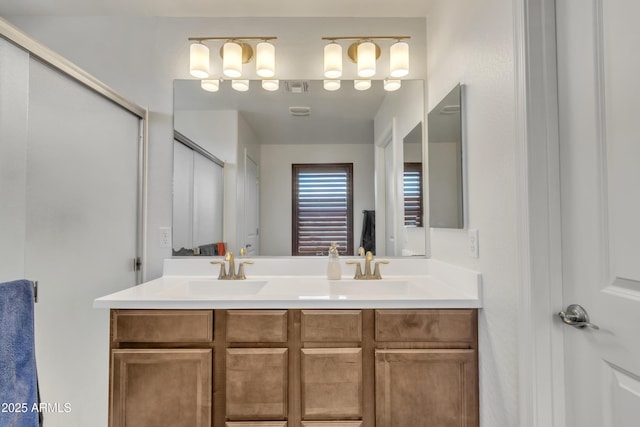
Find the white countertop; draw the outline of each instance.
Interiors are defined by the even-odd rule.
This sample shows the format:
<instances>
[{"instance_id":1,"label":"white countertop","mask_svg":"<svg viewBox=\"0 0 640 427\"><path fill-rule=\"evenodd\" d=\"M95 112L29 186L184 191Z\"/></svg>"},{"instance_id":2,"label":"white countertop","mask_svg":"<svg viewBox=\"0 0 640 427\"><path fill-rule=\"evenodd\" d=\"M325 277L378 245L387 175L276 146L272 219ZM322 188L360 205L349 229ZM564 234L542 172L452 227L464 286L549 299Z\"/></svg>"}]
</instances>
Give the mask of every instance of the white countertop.
<instances>
[{"instance_id":1,"label":"white countertop","mask_svg":"<svg viewBox=\"0 0 640 427\"><path fill-rule=\"evenodd\" d=\"M218 266L209 265L210 260L221 258L199 257L195 258L178 258L165 260L164 275L157 279L94 300L94 308L149 309L207 309L226 308L245 309L278 308L282 309L297 308L481 308L481 277L479 273L434 260L405 258L391 259L391 264L383 266L383 280L355 280L349 277L354 266L347 266L342 259L343 278L339 280L328 280L324 275L327 260L315 258L254 258L254 264L246 266L247 280L217 280ZM273 274L284 271L288 274Z\"/></svg>"}]
</instances>

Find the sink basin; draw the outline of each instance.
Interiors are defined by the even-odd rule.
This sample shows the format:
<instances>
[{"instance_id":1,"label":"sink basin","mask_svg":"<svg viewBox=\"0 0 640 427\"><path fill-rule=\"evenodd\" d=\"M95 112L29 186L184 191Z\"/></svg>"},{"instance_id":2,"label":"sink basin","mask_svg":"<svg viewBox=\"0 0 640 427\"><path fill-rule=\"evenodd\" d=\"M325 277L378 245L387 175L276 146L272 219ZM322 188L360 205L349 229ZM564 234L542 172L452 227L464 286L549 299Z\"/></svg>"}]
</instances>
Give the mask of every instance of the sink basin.
<instances>
[{"instance_id":1,"label":"sink basin","mask_svg":"<svg viewBox=\"0 0 640 427\"><path fill-rule=\"evenodd\" d=\"M356 296L373 296L396 295L408 294L408 285L407 281L401 280L383 280L344 280L330 281L329 284L330 293L333 295Z\"/></svg>"},{"instance_id":2,"label":"sink basin","mask_svg":"<svg viewBox=\"0 0 640 427\"><path fill-rule=\"evenodd\" d=\"M163 295L191 297L192 298L205 297L209 298L230 297L244 297L258 294L262 289L266 285L267 281L233 280L197 280L183 283L165 291Z\"/></svg>"}]
</instances>

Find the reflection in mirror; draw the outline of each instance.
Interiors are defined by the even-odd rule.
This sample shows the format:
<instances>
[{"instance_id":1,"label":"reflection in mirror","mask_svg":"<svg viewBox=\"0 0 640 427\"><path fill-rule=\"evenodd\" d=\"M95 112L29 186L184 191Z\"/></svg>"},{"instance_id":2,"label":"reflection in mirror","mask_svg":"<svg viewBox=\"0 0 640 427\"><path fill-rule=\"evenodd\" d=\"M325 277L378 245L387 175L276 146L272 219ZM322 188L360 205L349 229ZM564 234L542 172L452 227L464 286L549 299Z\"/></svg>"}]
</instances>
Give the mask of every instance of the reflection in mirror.
<instances>
[{"instance_id":1,"label":"reflection in mirror","mask_svg":"<svg viewBox=\"0 0 640 427\"><path fill-rule=\"evenodd\" d=\"M438 105L428 113L429 186L429 209L430 226L437 228L464 228L463 201L463 174L462 123L461 114L462 106L461 85L458 84Z\"/></svg>"},{"instance_id":2,"label":"reflection in mirror","mask_svg":"<svg viewBox=\"0 0 640 427\"><path fill-rule=\"evenodd\" d=\"M333 92L324 90L322 81L280 81L280 90L273 92L263 91L259 81L251 81L249 92L238 92L232 89L228 81L221 81L219 93L203 92L198 80L175 80L174 85L174 128L220 159L224 160L224 223L222 239L228 250L238 253L241 248L246 248L249 255L289 256L293 254L292 164L353 164L353 170L353 244L348 253L356 253L363 240L365 211L385 210L385 214L375 215L375 232L384 235L386 223L397 230L404 229L402 198L378 194L374 185L378 178L375 165L396 164L384 173L390 182L396 181L402 184L403 140L424 117L423 81L405 80L397 92L385 92L380 81L374 81L370 90L356 91L351 81L343 81L340 90ZM377 255L401 255L407 239L405 232L395 243L378 249ZM396 147L382 146L380 132L393 128L394 136L387 139ZM395 201L390 210L377 202L386 199ZM386 160L377 159L381 152L391 153ZM420 247L424 247L426 237L423 228ZM422 248L410 254L425 254ZM174 230L178 226L174 215Z\"/></svg>"},{"instance_id":3,"label":"reflection in mirror","mask_svg":"<svg viewBox=\"0 0 640 427\"><path fill-rule=\"evenodd\" d=\"M207 255L219 255L223 228L223 173L224 163L200 147L188 138L178 132L174 132L173 199L173 219L172 254L176 256Z\"/></svg>"},{"instance_id":4,"label":"reflection in mirror","mask_svg":"<svg viewBox=\"0 0 640 427\"><path fill-rule=\"evenodd\" d=\"M418 123L403 140L404 164L403 189L404 187L404 225L407 227L423 227L423 182L422 143L423 139L422 132L422 123Z\"/></svg>"}]
</instances>

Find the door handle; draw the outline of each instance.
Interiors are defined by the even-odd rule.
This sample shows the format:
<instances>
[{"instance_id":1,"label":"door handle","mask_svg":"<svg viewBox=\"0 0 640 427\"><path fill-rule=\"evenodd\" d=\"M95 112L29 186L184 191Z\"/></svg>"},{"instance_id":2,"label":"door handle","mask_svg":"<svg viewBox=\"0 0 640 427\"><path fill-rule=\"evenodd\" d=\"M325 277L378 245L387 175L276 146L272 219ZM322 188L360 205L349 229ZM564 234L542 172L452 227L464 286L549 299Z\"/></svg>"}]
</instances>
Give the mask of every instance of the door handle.
<instances>
[{"instance_id":1,"label":"door handle","mask_svg":"<svg viewBox=\"0 0 640 427\"><path fill-rule=\"evenodd\" d=\"M577 304L572 304L567 307L565 311L558 312L558 314L561 319L565 324L576 327L581 329L586 327L592 329L599 330L600 328L596 325L589 322L589 317L585 309L581 306Z\"/></svg>"}]
</instances>

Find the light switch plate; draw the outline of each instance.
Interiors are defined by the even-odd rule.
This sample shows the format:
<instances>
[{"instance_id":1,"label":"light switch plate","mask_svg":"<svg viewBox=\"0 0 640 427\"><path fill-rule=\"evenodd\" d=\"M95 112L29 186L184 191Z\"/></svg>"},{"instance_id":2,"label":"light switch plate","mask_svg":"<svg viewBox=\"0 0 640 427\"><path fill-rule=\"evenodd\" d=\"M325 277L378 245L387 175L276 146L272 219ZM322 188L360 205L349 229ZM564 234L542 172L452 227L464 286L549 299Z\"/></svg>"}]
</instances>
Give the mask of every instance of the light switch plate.
<instances>
[{"instance_id":1,"label":"light switch plate","mask_svg":"<svg viewBox=\"0 0 640 427\"><path fill-rule=\"evenodd\" d=\"M475 258L479 258L479 233L478 229L468 229L469 256Z\"/></svg>"}]
</instances>

